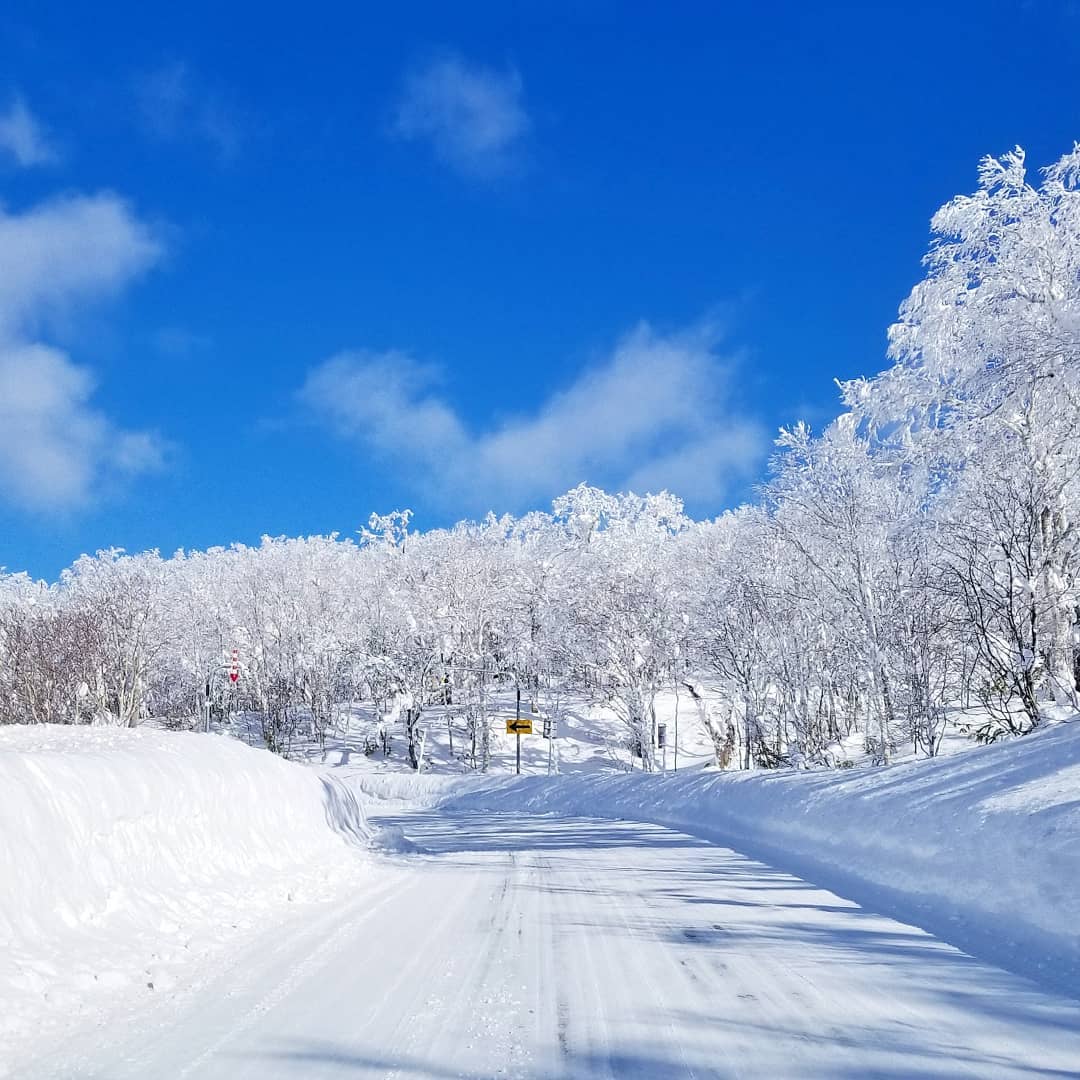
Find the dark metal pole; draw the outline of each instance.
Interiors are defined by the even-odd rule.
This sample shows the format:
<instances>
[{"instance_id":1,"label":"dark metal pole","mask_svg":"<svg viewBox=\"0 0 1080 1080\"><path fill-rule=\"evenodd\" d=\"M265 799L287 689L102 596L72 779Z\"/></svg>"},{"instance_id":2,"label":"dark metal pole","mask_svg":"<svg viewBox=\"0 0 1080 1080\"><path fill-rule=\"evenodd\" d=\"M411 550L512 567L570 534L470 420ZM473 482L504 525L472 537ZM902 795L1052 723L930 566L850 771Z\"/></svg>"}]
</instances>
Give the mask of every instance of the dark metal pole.
<instances>
[{"instance_id":1,"label":"dark metal pole","mask_svg":"<svg viewBox=\"0 0 1080 1080\"><path fill-rule=\"evenodd\" d=\"M516 774L520 776L521 768L521 737L520 730L516 731ZM520 709L521 699L520 684L517 688L516 717L518 724L518 728L520 728Z\"/></svg>"}]
</instances>

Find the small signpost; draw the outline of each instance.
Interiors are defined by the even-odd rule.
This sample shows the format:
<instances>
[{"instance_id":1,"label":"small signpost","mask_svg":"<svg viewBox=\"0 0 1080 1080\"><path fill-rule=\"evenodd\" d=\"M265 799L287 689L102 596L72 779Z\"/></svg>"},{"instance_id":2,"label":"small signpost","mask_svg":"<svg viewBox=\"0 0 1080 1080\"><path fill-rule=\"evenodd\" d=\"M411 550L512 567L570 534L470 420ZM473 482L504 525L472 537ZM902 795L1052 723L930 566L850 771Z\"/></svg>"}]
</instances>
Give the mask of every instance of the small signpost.
<instances>
[{"instance_id":1,"label":"small signpost","mask_svg":"<svg viewBox=\"0 0 1080 1080\"><path fill-rule=\"evenodd\" d=\"M421 774L423 757L426 743L426 735L427 731L426 727L421 729L420 734L419 752L417 758L417 774Z\"/></svg>"},{"instance_id":2,"label":"small signpost","mask_svg":"<svg viewBox=\"0 0 1080 1080\"><path fill-rule=\"evenodd\" d=\"M662 751L662 770L666 772L667 724L662 722L657 724L657 740L658 746Z\"/></svg>"},{"instance_id":3,"label":"small signpost","mask_svg":"<svg viewBox=\"0 0 1080 1080\"><path fill-rule=\"evenodd\" d=\"M554 743L558 733L558 721L552 717L548 716L543 718L542 722L543 732L542 730L543 737L548 740L548 751L547 774L550 776L552 772L554 748Z\"/></svg>"},{"instance_id":4,"label":"small signpost","mask_svg":"<svg viewBox=\"0 0 1080 1080\"><path fill-rule=\"evenodd\" d=\"M516 774L520 775L521 767L521 734L532 734L532 721L530 717L521 718L521 692L519 686L517 690L516 713L515 719L507 719L506 730L508 734L514 734L516 738Z\"/></svg>"}]
</instances>

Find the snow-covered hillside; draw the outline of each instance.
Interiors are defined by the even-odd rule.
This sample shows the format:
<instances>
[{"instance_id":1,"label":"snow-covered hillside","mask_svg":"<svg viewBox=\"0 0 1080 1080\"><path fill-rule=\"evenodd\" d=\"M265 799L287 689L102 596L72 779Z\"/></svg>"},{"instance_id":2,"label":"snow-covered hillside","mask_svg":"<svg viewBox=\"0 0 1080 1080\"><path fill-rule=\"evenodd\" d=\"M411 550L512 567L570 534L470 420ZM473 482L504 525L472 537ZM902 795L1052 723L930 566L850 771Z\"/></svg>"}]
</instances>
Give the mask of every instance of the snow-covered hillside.
<instances>
[{"instance_id":1,"label":"snow-covered hillside","mask_svg":"<svg viewBox=\"0 0 1080 1080\"><path fill-rule=\"evenodd\" d=\"M338 892L356 867L356 844L369 834L359 802L339 781L217 736L112 729L41 726L0 728L0 1067L23 1041L67 1028L122 998L166 990L194 959L202 960L258 925L278 918L289 904Z\"/></svg>"},{"instance_id":2,"label":"snow-covered hillside","mask_svg":"<svg viewBox=\"0 0 1080 1080\"><path fill-rule=\"evenodd\" d=\"M521 774L526 775L605 773L641 770L641 760L629 753L627 725L598 694L565 691L557 699L541 696L532 732L521 739ZM406 738L400 718L381 716L371 701L339 705L321 744L309 735L297 735L290 746L288 756L312 763L378 773L413 772L406 751ZM656 770L674 772L716 766L715 748L693 697L682 688L658 691L652 707L658 725L664 728L666 745L656 753ZM429 774L476 774L481 770L471 751L466 707L436 704L424 708L419 726L423 736L422 772ZM503 774L516 770L516 738L506 733L506 722L516 716L515 694L512 686L489 693L487 719L491 733L486 773ZM940 757L966 752L979 746L970 733L988 721L981 709L953 710L943 720L936 749ZM824 748L828 759L839 767L873 766L864 731L855 731ZM725 689L703 675L694 684L710 718L725 715ZM254 746L263 745L257 717L239 713L220 728ZM893 745L894 762L925 758L925 749L899 738ZM543 736L543 719L555 717L558 736L553 743ZM522 702L522 716L530 717L531 704ZM1075 715L1069 710L1057 710L1064 720ZM728 768L741 764L733 758Z\"/></svg>"},{"instance_id":3,"label":"snow-covered hillside","mask_svg":"<svg viewBox=\"0 0 1080 1080\"><path fill-rule=\"evenodd\" d=\"M608 706L584 693L565 693L557 700L542 696L531 734L521 737L521 769L523 774L622 772L642 764L627 751L628 728ZM385 721L370 701L339 706L337 722L327 733L324 747L309 739L297 739L292 746L292 756L314 763L380 772L412 772L406 753L406 742L400 719ZM667 749L658 753L658 764L670 769L699 768L714 762L713 749L687 693L664 690L657 694L654 706L657 722L666 726ZM425 773L453 774L474 773L465 708L435 704L424 709L420 723L424 749L422 765ZM512 685L489 694L488 717L491 733L488 772L498 774L516 770L516 737L506 733L506 722L515 717L517 705ZM262 743L257 727L239 716L231 730L254 745ZM553 743L542 735L543 717L556 717L558 736ZM522 704L522 716L530 717L531 706L526 699Z\"/></svg>"}]
</instances>

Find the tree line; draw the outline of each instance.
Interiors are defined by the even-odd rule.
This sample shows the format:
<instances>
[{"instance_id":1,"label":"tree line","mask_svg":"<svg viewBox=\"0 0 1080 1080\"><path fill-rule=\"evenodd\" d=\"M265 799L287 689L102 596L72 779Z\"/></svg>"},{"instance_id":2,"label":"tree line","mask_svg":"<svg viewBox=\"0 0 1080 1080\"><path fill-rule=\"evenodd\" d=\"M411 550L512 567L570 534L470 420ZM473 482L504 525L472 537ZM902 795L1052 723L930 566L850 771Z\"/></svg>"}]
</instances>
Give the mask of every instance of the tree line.
<instances>
[{"instance_id":1,"label":"tree line","mask_svg":"<svg viewBox=\"0 0 1080 1080\"><path fill-rule=\"evenodd\" d=\"M840 384L844 412L818 435L802 424L782 432L759 500L710 520L692 520L674 495L611 494L583 484L553 502L552 511L488 518L422 533L411 532L408 511L373 517L355 540L323 535L161 556L107 551L81 557L51 585L14 572L0 575L0 721L14 723L138 723L149 717L193 724L209 710L244 709L258 716L267 746L283 751L301 724L324 737L340 703L364 698L401 724L414 763L424 710L437 702L460 710L478 770L490 761L492 694L511 684L535 696L583 693L609 704L623 723L627 747L646 770L655 766L657 694L675 688L690 695L722 765L835 764L837 743L858 731L874 760L886 763L902 740L933 756L951 715L982 740L1024 734L1077 701L1077 532L1080 400L1080 146L1030 181L1021 150L982 161L978 191L952 199L934 216L925 276L906 299L889 334L891 365L879 375ZM240 650L240 676L233 684L225 666L232 648Z\"/></svg>"}]
</instances>

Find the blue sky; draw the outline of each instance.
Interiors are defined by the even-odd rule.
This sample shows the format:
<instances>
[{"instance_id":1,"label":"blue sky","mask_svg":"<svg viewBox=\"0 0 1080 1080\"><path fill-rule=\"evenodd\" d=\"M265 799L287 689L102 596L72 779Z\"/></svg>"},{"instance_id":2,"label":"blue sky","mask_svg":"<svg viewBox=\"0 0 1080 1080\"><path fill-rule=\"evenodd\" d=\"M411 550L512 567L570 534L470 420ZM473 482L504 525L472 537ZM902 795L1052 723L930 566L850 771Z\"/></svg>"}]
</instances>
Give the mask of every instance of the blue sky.
<instances>
[{"instance_id":1,"label":"blue sky","mask_svg":"<svg viewBox=\"0 0 1080 1080\"><path fill-rule=\"evenodd\" d=\"M357 530L371 512L411 506L422 528L485 512L541 507L576 482L677 491L695 514L711 514L753 495L778 425L804 417L819 425L837 411L834 380L884 367L885 329L918 274L932 212L951 195L974 188L978 157L1023 144L1033 165L1050 163L1080 137L1080 8L1070 3L672 5L559 4L242 6L73 5L48 11L15 0L0 15L0 565L51 577L84 550L201 547L274 535Z\"/></svg>"}]
</instances>

